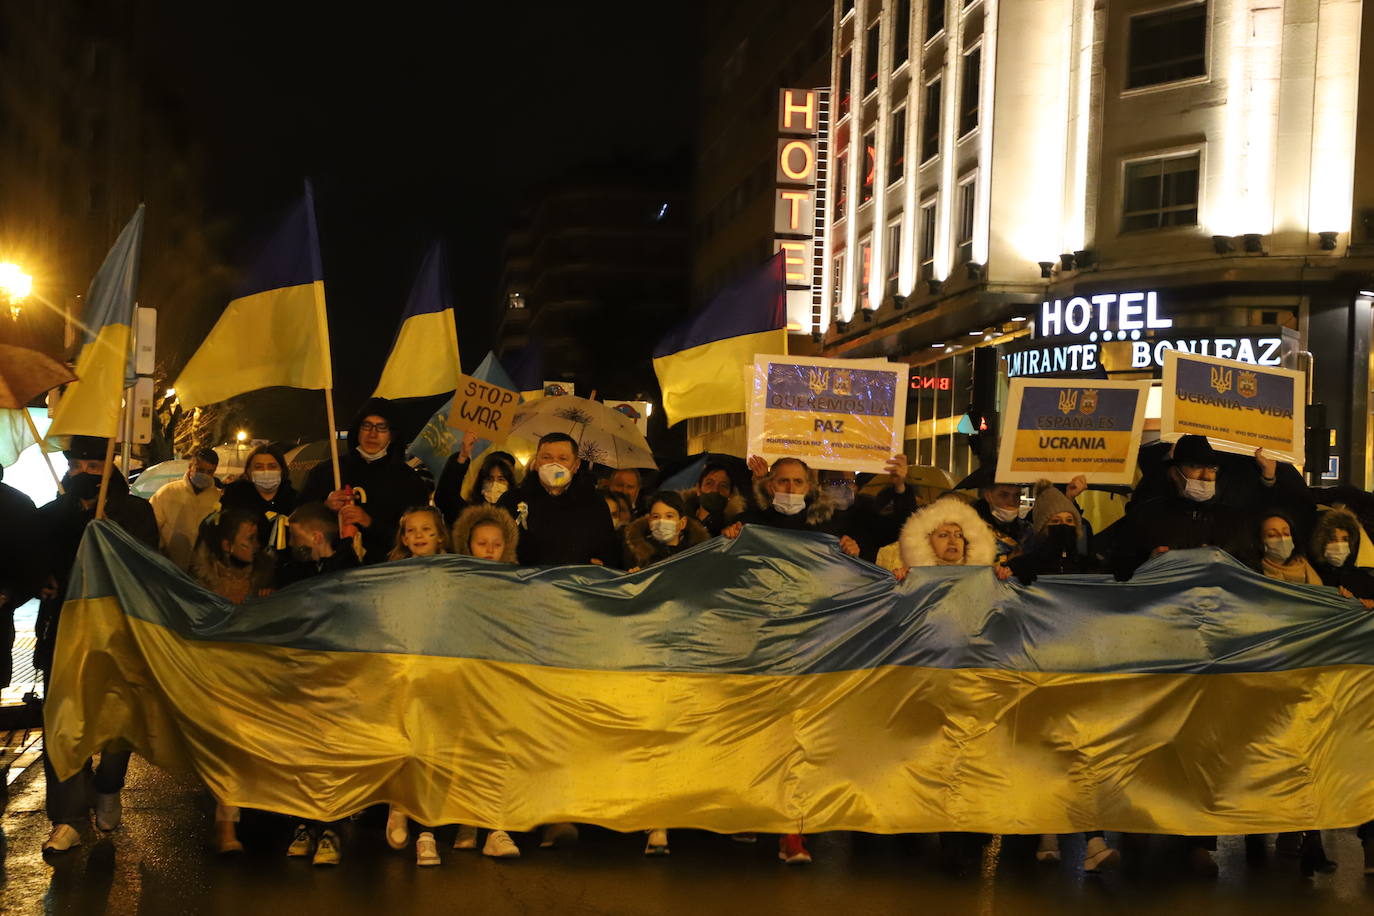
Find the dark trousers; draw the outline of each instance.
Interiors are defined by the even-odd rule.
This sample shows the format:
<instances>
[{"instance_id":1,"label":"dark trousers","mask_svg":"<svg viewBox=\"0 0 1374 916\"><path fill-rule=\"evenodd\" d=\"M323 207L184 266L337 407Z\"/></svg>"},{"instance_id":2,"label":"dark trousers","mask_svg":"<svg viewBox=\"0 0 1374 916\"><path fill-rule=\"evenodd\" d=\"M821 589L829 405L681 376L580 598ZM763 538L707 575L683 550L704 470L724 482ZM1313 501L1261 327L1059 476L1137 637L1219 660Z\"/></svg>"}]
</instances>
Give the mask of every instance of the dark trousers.
<instances>
[{"instance_id":1,"label":"dark trousers","mask_svg":"<svg viewBox=\"0 0 1374 916\"><path fill-rule=\"evenodd\" d=\"M47 752L46 736L43 747L43 759L46 790L46 812L53 825L68 824L78 829L87 822L88 814L94 803L93 793L114 794L123 788L131 755L130 751L106 751L101 754L99 764L93 768L89 759L81 771L68 780L58 780ZM48 674L44 674L44 692L46 697L48 689Z\"/></svg>"}]
</instances>

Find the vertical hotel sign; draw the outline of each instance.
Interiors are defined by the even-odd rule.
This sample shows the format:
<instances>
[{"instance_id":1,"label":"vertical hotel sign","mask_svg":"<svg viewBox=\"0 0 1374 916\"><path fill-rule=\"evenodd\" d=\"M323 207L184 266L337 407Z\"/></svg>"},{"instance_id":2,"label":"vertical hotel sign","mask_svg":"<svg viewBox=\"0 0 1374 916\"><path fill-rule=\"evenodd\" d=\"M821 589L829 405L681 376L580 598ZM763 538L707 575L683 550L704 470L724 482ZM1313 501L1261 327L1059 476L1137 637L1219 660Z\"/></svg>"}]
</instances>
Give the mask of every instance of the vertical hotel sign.
<instances>
[{"instance_id":1,"label":"vertical hotel sign","mask_svg":"<svg viewBox=\"0 0 1374 916\"><path fill-rule=\"evenodd\" d=\"M783 251L787 298L788 330L818 332L822 326L821 270L826 206L824 178L828 159L828 91L816 89L781 89L779 97L778 134L775 179L774 220L775 252Z\"/></svg>"}]
</instances>

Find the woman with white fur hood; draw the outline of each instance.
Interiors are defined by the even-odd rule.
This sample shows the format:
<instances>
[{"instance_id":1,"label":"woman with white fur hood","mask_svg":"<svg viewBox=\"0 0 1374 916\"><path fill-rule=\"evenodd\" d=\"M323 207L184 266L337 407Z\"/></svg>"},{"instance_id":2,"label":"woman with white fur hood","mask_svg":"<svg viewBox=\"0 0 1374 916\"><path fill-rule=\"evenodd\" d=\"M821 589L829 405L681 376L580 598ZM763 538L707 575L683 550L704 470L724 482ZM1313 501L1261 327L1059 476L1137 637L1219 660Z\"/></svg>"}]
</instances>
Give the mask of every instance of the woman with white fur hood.
<instances>
[{"instance_id":1,"label":"woman with white fur hood","mask_svg":"<svg viewBox=\"0 0 1374 916\"><path fill-rule=\"evenodd\" d=\"M937 566L992 566L996 561L996 540L991 530L971 505L957 496L944 496L914 513L902 527L898 542L902 565L896 572L899 579L905 578L907 568Z\"/></svg>"}]
</instances>

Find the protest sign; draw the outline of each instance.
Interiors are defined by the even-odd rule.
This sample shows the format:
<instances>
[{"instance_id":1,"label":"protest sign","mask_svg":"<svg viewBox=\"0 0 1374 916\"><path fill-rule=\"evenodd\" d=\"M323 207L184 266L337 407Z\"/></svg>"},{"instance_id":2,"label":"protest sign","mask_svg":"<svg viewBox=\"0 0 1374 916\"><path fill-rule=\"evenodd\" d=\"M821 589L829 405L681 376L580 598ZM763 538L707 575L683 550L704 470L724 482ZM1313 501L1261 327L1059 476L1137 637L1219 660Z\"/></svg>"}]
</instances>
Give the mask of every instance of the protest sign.
<instances>
[{"instance_id":1,"label":"protest sign","mask_svg":"<svg viewBox=\"0 0 1374 916\"><path fill-rule=\"evenodd\" d=\"M1146 381L1085 381L1015 378L1010 382L1006 427L1000 445L996 480L1006 482L1034 482L1043 478L1055 483L1068 482L1081 473L1091 484L1129 484L1133 481L1150 383Z\"/></svg>"},{"instance_id":2,"label":"protest sign","mask_svg":"<svg viewBox=\"0 0 1374 916\"><path fill-rule=\"evenodd\" d=\"M798 457L813 468L880 473L891 456L902 451L908 366L883 360L842 360L758 354L748 386L750 405L748 428L749 451L771 461L783 457Z\"/></svg>"},{"instance_id":3,"label":"protest sign","mask_svg":"<svg viewBox=\"0 0 1374 916\"><path fill-rule=\"evenodd\" d=\"M1304 375L1300 372L1172 351L1164 357L1160 438L1170 440L1188 434L1207 436L1217 449L1246 454L1261 448L1272 458L1299 466L1304 463L1305 396Z\"/></svg>"},{"instance_id":4,"label":"protest sign","mask_svg":"<svg viewBox=\"0 0 1374 916\"><path fill-rule=\"evenodd\" d=\"M459 384L455 393L447 421L449 425L458 429L475 433L484 439L499 443L506 438L514 421L515 409L520 402L520 393L470 376L459 376Z\"/></svg>"}]
</instances>

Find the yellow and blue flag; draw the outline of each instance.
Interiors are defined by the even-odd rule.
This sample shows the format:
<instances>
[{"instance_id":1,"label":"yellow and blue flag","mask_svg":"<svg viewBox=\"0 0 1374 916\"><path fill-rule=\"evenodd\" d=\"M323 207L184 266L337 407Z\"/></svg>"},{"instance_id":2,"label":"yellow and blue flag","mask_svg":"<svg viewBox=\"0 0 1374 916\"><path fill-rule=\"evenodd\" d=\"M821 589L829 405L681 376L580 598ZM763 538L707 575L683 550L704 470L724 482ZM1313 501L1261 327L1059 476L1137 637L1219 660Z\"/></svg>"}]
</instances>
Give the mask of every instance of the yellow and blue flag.
<instances>
[{"instance_id":1,"label":"yellow and blue flag","mask_svg":"<svg viewBox=\"0 0 1374 916\"><path fill-rule=\"evenodd\" d=\"M180 404L187 409L218 402L249 391L275 386L322 390L333 387L322 267L311 186L307 181L304 197L294 206L246 274L239 290L174 384Z\"/></svg>"},{"instance_id":2,"label":"yellow and blue flag","mask_svg":"<svg viewBox=\"0 0 1374 916\"><path fill-rule=\"evenodd\" d=\"M786 353L786 293L782 252L723 290L705 306L670 331L655 348L653 363L660 385L663 405L669 426L687 418L743 411L746 395L742 369L758 354Z\"/></svg>"},{"instance_id":3,"label":"yellow and blue flag","mask_svg":"<svg viewBox=\"0 0 1374 916\"><path fill-rule=\"evenodd\" d=\"M536 338L530 340L525 346L512 350L505 354L501 364L507 370L511 385L504 386L521 393L522 400L527 402L543 396L545 377L544 352L542 341Z\"/></svg>"},{"instance_id":4,"label":"yellow and blue flag","mask_svg":"<svg viewBox=\"0 0 1374 916\"><path fill-rule=\"evenodd\" d=\"M461 445L461 435L447 421L455 400L451 396L430 418L420 432L407 448L407 454L418 458L427 466L435 481L439 479L449 458ZM473 372L472 377L506 389L514 390L514 384L491 351ZM472 453L474 459L490 446L490 440L479 440L474 446Z\"/></svg>"},{"instance_id":5,"label":"yellow and blue flag","mask_svg":"<svg viewBox=\"0 0 1374 916\"><path fill-rule=\"evenodd\" d=\"M427 825L458 823L518 830L565 820L623 831L668 827L787 833L804 831L1058 833L1095 829L1174 834L1241 834L1352 826L1374 818L1374 615L1334 590L1267 579L1214 550L1172 551L1146 563L1128 583L1106 576L1045 576L1029 587L997 580L988 566L913 568L905 581L841 553L835 538L748 525L736 541L716 538L632 575L594 566L526 569L453 554L405 560L319 577L236 606L206 590L111 522L89 525L69 584L45 711L47 750L59 777L71 777L104 746L129 746L156 765L193 771L222 803L330 821L387 801Z\"/></svg>"},{"instance_id":6,"label":"yellow and blue flag","mask_svg":"<svg viewBox=\"0 0 1374 916\"><path fill-rule=\"evenodd\" d=\"M441 244L437 242L427 254L413 287L397 333L374 396L389 399L427 397L453 391L457 388L461 371L454 310L450 294Z\"/></svg>"},{"instance_id":7,"label":"yellow and blue flag","mask_svg":"<svg viewBox=\"0 0 1374 916\"><path fill-rule=\"evenodd\" d=\"M87 293L82 319L84 339L75 364L77 380L65 390L56 408L47 436L85 435L112 438L118 433L124 389L134 382L131 339L133 315L137 291L145 208L141 203L120 234L92 281Z\"/></svg>"}]
</instances>

